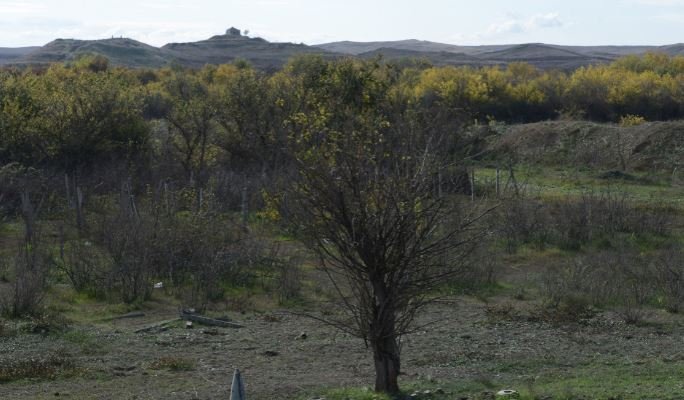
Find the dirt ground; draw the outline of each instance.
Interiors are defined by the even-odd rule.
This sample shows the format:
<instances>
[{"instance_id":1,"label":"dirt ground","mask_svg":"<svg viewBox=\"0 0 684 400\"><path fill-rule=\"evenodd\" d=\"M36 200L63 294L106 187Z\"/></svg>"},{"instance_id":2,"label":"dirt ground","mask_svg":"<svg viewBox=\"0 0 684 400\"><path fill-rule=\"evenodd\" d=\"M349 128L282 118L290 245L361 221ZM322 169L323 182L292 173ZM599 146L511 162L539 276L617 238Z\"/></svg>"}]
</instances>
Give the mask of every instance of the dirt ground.
<instances>
[{"instance_id":1,"label":"dirt ground","mask_svg":"<svg viewBox=\"0 0 684 400\"><path fill-rule=\"evenodd\" d=\"M0 384L0 399L227 399L233 368L242 370L249 399L308 399L324 393L324 388L371 385L373 375L371 359L362 342L308 318L285 313L240 316L241 329L196 327L188 330L179 323L164 331L134 333L135 329L176 316L171 310L166 314L147 315L141 318L117 320L94 325L73 327L66 333L28 334L0 337L0 365L19 359L59 354L73 361L73 373L42 380L23 380ZM578 369L599 365L609 368L667 363L684 372L684 330L680 320L658 323L658 314L653 314L651 323L641 326L625 325L609 313L600 314L583 323L563 326L529 318L529 302L507 300L484 302L473 298L463 297L433 305L420 316L420 324L437 321L403 340L403 382L423 382L435 386L442 382L479 382L493 387L569 375ZM667 389L669 393L684 399L684 387ZM177 369L161 367L161 360L178 361ZM628 392L619 394L630 398Z\"/></svg>"}]
</instances>

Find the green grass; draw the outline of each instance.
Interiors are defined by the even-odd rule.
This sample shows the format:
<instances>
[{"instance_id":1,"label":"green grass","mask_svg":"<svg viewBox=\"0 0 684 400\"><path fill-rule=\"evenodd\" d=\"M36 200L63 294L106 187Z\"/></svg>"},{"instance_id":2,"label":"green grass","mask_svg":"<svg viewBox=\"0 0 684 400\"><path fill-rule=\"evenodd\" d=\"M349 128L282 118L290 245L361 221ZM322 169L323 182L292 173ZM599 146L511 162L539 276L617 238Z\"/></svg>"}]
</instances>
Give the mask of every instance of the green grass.
<instances>
[{"instance_id":1,"label":"green grass","mask_svg":"<svg viewBox=\"0 0 684 400\"><path fill-rule=\"evenodd\" d=\"M442 294L450 296L470 295L479 298L487 298L505 294L511 291L512 287L502 282L493 282L489 283L485 282L480 283L462 282L458 281L445 285L441 290Z\"/></svg>"},{"instance_id":2,"label":"green grass","mask_svg":"<svg viewBox=\"0 0 684 400\"><path fill-rule=\"evenodd\" d=\"M549 398L556 400L577 400L581 399L604 400L625 400L648 399L671 400L684 398L684 384L681 379L684 374L684 362L670 363L658 360L606 360L604 362L572 367L565 367L558 365L545 365L541 362L532 360L508 365L500 365L488 375L484 375L452 382L412 382L400 384L406 396L416 391L421 392L426 389L432 392L429 396L417 397L438 400L465 398L475 399L486 398L484 392L495 392L502 389L513 389L519 392L521 400L531 400ZM375 394L368 388L340 388L336 389L322 389L315 393L309 393L300 399L308 399L315 395L331 400L391 400L388 396ZM441 388L444 393L436 394L436 388Z\"/></svg>"},{"instance_id":3,"label":"green grass","mask_svg":"<svg viewBox=\"0 0 684 400\"><path fill-rule=\"evenodd\" d=\"M681 187L673 187L668 183L656 180L651 181L647 175L637 175L634 181L602 179L598 177L599 173L595 170L581 171L536 167L538 166L528 167L523 166L515 170L516 181L522 186L528 195L548 200L556 200L568 196L578 196L587 191L609 190L628 193L635 201L646 204L660 203L671 206L680 211L684 211L684 199ZM476 173L476 178L479 187L493 192L496 172L495 168L477 168ZM508 179L508 172L501 170L500 185L504 187Z\"/></svg>"},{"instance_id":4,"label":"green grass","mask_svg":"<svg viewBox=\"0 0 684 400\"><path fill-rule=\"evenodd\" d=\"M632 363L625 361L621 362L596 364L565 371L547 373L526 388L524 392L530 398L537 394L544 393L551 393L554 399L576 399L581 397L596 399L679 399L684 398L684 386L681 382L681 377L684 372L684 367L681 363L671 364L660 361L653 361Z\"/></svg>"},{"instance_id":5,"label":"green grass","mask_svg":"<svg viewBox=\"0 0 684 400\"><path fill-rule=\"evenodd\" d=\"M109 346L105 343L100 342L94 334L82 329L70 329L65 332L57 336L62 339L79 347L81 352L86 355L91 355L106 354L109 350Z\"/></svg>"}]
</instances>

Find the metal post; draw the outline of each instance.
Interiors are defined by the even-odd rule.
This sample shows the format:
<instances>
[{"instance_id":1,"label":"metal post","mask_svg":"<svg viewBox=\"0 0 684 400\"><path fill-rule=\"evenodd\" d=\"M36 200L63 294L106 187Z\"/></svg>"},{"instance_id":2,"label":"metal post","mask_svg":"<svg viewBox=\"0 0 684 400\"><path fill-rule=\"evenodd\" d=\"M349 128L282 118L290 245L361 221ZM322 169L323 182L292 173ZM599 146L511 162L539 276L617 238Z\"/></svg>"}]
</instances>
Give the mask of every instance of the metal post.
<instances>
[{"instance_id":1,"label":"metal post","mask_svg":"<svg viewBox=\"0 0 684 400\"><path fill-rule=\"evenodd\" d=\"M231 387L231 391L230 400L246 400L245 394L244 385L239 369L235 369Z\"/></svg>"}]
</instances>

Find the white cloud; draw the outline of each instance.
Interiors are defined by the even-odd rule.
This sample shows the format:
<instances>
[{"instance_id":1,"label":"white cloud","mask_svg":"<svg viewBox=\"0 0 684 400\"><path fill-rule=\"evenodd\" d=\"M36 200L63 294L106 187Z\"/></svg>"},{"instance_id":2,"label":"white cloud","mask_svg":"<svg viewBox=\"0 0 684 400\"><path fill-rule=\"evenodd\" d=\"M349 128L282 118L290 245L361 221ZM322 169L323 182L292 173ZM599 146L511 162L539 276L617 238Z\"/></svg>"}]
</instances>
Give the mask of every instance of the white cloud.
<instances>
[{"instance_id":1,"label":"white cloud","mask_svg":"<svg viewBox=\"0 0 684 400\"><path fill-rule=\"evenodd\" d=\"M121 36L135 39L154 46L160 46L170 42L186 42L202 40L225 31L222 26L198 22L157 21L141 22L111 20L113 21L82 23L78 21L34 18L30 20L26 19L6 19L0 18L0 36L7 46L41 45L56 38L93 39L101 39Z\"/></svg>"},{"instance_id":2,"label":"white cloud","mask_svg":"<svg viewBox=\"0 0 684 400\"><path fill-rule=\"evenodd\" d=\"M667 13L669 14L657 15L649 18L657 21L675 23L680 24L684 23L684 13Z\"/></svg>"},{"instance_id":3,"label":"white cloud","mask_svg":"<svg viewBox=\"0 0 684 400\"><path fill-rule=\"evenodd\" d=\"M39 14L45 11L46 9L44 5L32 2L26 1L0 1L0 15L6 16L9 15L20 15L25 16Z\"/></svg>"},{"instance_id":4,"label":"white cloud","mask_svg":"<svg viewBox=\"0 0 684 400\"><path fill-rule=\"evenodd\" d=\"M684 0L632 0L632 3L641 4L641 5L658 6L673 6L684 5Z\"/></svg>"},{"instance_id":5,"label":"white cloud","mask_svg":"<svg viewBox=\"0 0 684 400\"><path fill-rule=\"evenodd\" d=\"M512 36L535 32L541 30L559 28L569 26L566 22L562 20L558 13L552 12L553 13L537 14L526 18L522 18L515 16L510 16L508 19L489 25L484 31L466 34L457 34L452 36L449 41L453 43L466 44L482 44L502 41L515 40L510 38Z\"/></svg>"},{"instance_id":6,"label":"white cloud","mask_svg":"<svg viewBox=\"0 0 684 400\"><path fill-rule=\"evenodd\" d=\"M147 1L140 4L140 7L150 9L157 10L161 10L180 9L191 10L197 6L195 5L184 3L163 2L159 1Z\"/></svg>"},{"instance_id":7,"label":"white cloud","mask_svg":"<svg viewBox=\"0 0 684 400\"><path fill-rule=\"evenodd\" d=\"M558 13L549 13L545 14L538 14L525 19L520 19L516 18L497 23L490 25L486 32L487 35L492 36L515 33L522 33L544 28L553 28L562 27L564 24L560 18Z\"/></svg>"}]
</instances>

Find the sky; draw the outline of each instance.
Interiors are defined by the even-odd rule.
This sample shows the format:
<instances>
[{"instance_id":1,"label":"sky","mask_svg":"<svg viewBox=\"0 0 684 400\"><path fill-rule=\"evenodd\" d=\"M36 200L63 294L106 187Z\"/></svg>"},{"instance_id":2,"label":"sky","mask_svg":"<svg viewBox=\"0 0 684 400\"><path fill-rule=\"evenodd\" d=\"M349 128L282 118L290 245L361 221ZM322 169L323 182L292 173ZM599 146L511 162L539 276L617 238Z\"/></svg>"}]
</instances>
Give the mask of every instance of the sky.
<instances>
[{"instance_id":1,"label":"sky","mask_svg":"<svg viewBox=\"0 0 684 400\"><path fill-rule=\"evenodd\" d=\"M0 47L42 45L56 38L98 39L125 36L156 46L172 42L198 41L222 33L231 26L249 31L249 36L270 40L312 44L343 40L366 41L417 39L464 45L523 43L538 42L571 45L659 45L684 42L684 0L474 0L470 1L452 0L208 0L119 0L115 1L81 0L0 0Z\"/></svg>"}]
</instances>

